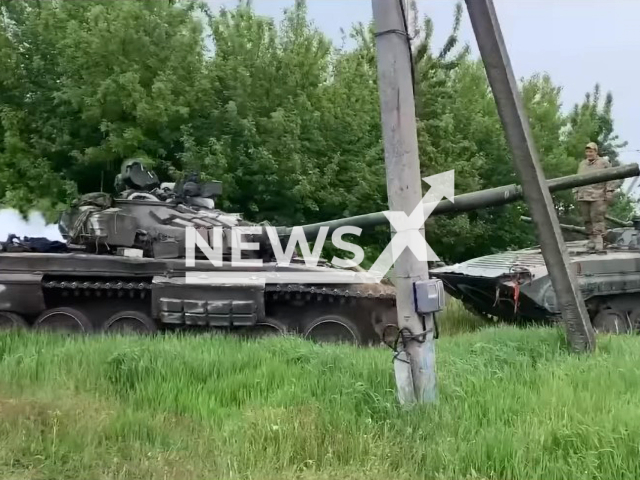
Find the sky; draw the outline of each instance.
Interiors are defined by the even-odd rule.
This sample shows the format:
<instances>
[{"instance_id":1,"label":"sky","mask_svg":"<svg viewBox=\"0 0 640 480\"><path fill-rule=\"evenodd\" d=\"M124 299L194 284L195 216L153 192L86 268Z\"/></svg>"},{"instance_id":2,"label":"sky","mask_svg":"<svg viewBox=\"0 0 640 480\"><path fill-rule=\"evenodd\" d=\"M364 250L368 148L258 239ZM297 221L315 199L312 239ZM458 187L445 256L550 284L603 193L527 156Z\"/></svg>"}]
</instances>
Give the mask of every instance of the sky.
<instances>
[{"instance_id":1,"label":"sky","mask_svg":"<svg viewBox=\"0 0 640 480\"><path fill-rule=\"evenodd\" d=\"M527 77L535 73L549 73L555 84L563 87L562 97L565 110L570 108L599 82L603 92L612 91L614 100L613 113L616 130L621 139L630 142L620 153L621 162L640 162L640 139L637 135L640 116L640 91L638 87L640 76L640 0L493 0L516 77ZM315 25L340 46L343 39L341 29L348 31L355 22L369 23L372 18L371 0L308 0L309 15ZM436 46L440 46L450 31L456 0L417 0L419 16L429 15L434 21L434 39ZM31 222L22 222L14 211L0 211L0 240L4 240L9 233L34 236L41 235L57 239L52 229L46 229L40 216L31 217ZM254 9L259 14L281 19L283 9L291 6L295 0L253 0ZM474 54L478 56L478 50L466 11L461 28L461 41L469 44ZM208 0L209 5L216 11L222 6L233 7L238 0ZM634 194L640 192L640 185L635 185Z\"/></svg>"}]
</instances>

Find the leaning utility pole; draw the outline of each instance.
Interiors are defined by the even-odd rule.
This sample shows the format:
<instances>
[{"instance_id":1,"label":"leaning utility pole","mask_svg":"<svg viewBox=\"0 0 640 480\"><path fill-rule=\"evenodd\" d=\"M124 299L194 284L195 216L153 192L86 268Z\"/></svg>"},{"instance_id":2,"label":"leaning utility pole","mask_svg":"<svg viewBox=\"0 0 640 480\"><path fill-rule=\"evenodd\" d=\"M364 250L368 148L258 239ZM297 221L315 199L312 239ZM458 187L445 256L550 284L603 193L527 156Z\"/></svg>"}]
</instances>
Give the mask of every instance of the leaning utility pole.
<instances>
[{"instance_id":1,"label":"leaning utility pole","mask_svg":"<svg viewBox=\"0 0 640 480\"><path fill-rule=\"evenodd\" d=\"M570 260L551 196L538 157L528 119L511 66L507 51L492 0L466 0L471 22L494 97L510 148L515 166L520 178L525 199L535 225L542 252L562 314L567 331L568 338L575 351L592 351L595 347L595 335L578 284L575 273L571 267Z\"/></svg>"},{"instance_id":2,"label":"leaning utility pole","mask_svg":"<svg viewBox=\"0 0 640 480\"><path fill-rule=\"evenodd\" d=\"M405 16L402 0L372 0L373 14L376 30L378 75L389 204L390 210L410 215L422 201L421 177L420 173L413 87L412 62ZM395 366L398 395L401 403L431 402L436 400L434 321L432 313L418 313L418 292L429 282L427 261L418 261L411 250L405 249L395 263L397 311L401 350L397 354ZM424 239L424 224L418 230Z\"/></svg>"}]
</instances>

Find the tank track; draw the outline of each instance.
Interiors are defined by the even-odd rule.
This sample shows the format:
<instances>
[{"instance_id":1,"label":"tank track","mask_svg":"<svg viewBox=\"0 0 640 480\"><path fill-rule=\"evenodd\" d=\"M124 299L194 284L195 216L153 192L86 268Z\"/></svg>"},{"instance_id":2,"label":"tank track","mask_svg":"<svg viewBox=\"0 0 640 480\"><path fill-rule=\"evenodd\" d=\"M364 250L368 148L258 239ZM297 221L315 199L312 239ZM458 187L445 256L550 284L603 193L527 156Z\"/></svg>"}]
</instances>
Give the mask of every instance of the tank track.
<instances>
[{"instance_id":1,"label":"tank track","mask_svg":"<svg viewBox=\"0 0 640 480\"><path fill-rule=\"evenodd\" d=\"M285 288L279 285L266 285L266 291L270 294L304 293L310 295L315 295L320 298L325 297L363 298L374 299L394 299L395 295L384 288L376 289L372 288L352 287L332 288L308 286L299 284L288 284Z\"/></svg>"},{"instance_id":2,"label":"tank track","mask_svg":"<svg viewBox=\"0 0 640 480\"><path fill-rule=\"evenodd\" d=\"M356 343L367 344L380 343L383 331L387 324L384 313L377 314L380 306L385 311L395 310L395 294L393 287L383 284L365 284L332 286L325 286L298 284L266 284L265 289L265 302L268 318L264 326L272 327L282 332L301 333L305 330L309 330L316 319L330 317L332 322L352 331ZM91 303L94 298L104 301L119 299L134 301L146 300L151 294L152 283L147 280L132 281L114 280L103 280L43 279L42 286L45 294L49 293L60 300L61 305L69 304L63 299L71 297ZM219 327L210 327L204 330L219 330ZM244 327L244 331L250 331L255 327ZM372 313L375 321L365 315ZM330 328L324 325L322 329Z\"/></svg>"},{"instance_id":3,"label":"tank track","mask_svg":"<svg viewBox=\"0 0 640 480\"><path fill-rule=\"evenodd\" d=\"M349 298L386 299L391 300L395 298L395 294L384 288L356 288L352 287L332 288L309 286L298 284L289 284L285 287L278 285L266 285L265 290L269 295L292 294L307 294L307 300L314 296L318 298ZM69 291L83 291L130 292L134 291L143 292L151 290L151 283L146 281L136 282L110 281L66 281L50 280L43 282L43 288L48 289L61 289Z\"/></svg>"},{"instance_id":4,"label":"tank track","mask_svg":"<svg viewBox=\"0 0 640 480\"><path fill-rule=\"evenodd\" d=\"M60 289L68 291L89 292L93 291L121 292L143 292L151 290L151 283L146 281L136 282L110 281L68 281L51 280L47 281L43 281L43 289Z\"/></svg>"}]
</instances>

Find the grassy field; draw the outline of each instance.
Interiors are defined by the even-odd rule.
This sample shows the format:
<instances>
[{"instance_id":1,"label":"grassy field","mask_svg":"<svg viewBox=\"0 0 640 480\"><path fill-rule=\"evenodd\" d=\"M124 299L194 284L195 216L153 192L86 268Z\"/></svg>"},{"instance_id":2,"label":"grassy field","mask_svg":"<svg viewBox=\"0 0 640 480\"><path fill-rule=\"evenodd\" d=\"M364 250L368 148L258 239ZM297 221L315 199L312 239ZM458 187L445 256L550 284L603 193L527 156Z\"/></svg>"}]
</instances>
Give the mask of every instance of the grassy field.
<instances>
[{"instance_id":1,"label":"grassy field","mask_svg":"<svg viewBox=\"0 0 640 480\"><path fill-rule=\"evenodd\" d=\"M292 479L562 479L640 479L640 340L631 337L600 338L597 355L585 359L567 354L562 332L553 329L527 330L492 328L438 340L439 404L405 411L396 405L390 349L358 349L345 346L318 346L293 338L263 340L252 343L222 337L106 338L69 338L29 334L0 335L0 479ZM470 321L461 311L458 318L447 318L445 330Z\"/></svg>"}]
</instances>

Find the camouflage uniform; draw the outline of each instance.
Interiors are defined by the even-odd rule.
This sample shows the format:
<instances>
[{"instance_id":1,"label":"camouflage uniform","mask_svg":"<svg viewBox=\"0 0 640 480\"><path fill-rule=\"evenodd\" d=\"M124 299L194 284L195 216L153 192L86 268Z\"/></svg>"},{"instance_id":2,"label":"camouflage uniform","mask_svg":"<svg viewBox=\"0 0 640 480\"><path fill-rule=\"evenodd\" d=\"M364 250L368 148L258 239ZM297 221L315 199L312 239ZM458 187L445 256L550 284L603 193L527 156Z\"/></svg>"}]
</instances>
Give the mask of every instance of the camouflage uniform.
<instances>
[{"instance_id":1,"label":"camouflage uniform","mask_svg":"<svg viewBox=\"0 0 640 480\"><path fill-rule=\"evenodd\" d=\"M589 235L589 248L599 250L603 249L603 240L606 233L605 217L608 205L611 201L613 197L613 192L619 187L620 181L614 181L597 184L583 186L575 189L576 196L587 234ZM597 156L594 160L584 159L581 163L578 169L578 174L582 174L601 169L610 168L611 166L608 160ZM597 146L593 143L589 143L586 148L591 148L597 152Z\"/></svg>"}]
</instances>

